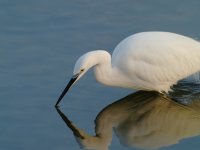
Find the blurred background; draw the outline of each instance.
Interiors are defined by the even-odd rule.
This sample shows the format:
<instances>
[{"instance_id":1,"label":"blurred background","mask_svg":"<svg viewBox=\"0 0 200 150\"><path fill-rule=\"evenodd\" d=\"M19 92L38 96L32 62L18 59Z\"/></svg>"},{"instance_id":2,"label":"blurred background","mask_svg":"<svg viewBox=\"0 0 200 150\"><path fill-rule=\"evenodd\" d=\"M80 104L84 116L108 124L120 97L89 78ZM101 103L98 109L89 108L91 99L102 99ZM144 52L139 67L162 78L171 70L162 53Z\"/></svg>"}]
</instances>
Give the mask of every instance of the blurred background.
<instances>
[{"instance_id":1,"label":"blurred background","mask_svg":"<svg viewBox=\"0 0 200 150\"><path fill-rule=\"evenodd\" d=\"M138 32L147 31L166 31L173 32L189 36L196 39L200 39L200 22L199 18L200 10L200 1L196 0L186 1L188 0L156 0L152 1L142 0L100 0L30 0L0 0L0 78L1 82L0 87L0 149L5 150L33 150L37 149L60 150L78 150L79 148L70 130L67 128L58 115L54 107L55 102L70 78L77 58L86 52L97 49L103 49L108 50L111 54L115 47L121 40L130 35ZM70 91L65 97L61 104L61 108L75 124L92 134L94 126L93 121L100 110L109 104L133 92L131 90L107 87L96 82L93 76L93 72L89 71ZM199 137L195 137L190 139L184 140L179 144L164 149L189 149L191 145L195 147L200 147ZM117 138L115 136L110 149L115 150L130 149L121 146Z\"/></svg>"}]
</instances>

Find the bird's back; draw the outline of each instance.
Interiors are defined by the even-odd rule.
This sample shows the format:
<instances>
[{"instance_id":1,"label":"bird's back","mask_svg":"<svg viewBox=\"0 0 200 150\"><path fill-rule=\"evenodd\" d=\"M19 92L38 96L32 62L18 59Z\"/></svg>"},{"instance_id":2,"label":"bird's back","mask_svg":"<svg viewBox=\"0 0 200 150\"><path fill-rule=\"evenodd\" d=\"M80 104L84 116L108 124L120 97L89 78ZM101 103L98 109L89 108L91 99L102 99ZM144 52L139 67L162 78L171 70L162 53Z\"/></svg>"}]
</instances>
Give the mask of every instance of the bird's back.
<instances>
[{"instance_id":1,"label":"bird's back","mask_svg":"<svg viewBox=\"0 0 200 150\"><path fill-rule=\"evenodd\" d=\"M155 90L160 92L165 91L169 91L171 85L175 84L178 80L182 79L200 70L200 43L190 38L180 35L174 33L164 32L142 32L128 37L118 44L113 53L112 58L112 63L113 67L117 67L127 78L130 78L130 81L133 82L133 88L136 88L146 90Z\"/></svg>"}]
</instances>

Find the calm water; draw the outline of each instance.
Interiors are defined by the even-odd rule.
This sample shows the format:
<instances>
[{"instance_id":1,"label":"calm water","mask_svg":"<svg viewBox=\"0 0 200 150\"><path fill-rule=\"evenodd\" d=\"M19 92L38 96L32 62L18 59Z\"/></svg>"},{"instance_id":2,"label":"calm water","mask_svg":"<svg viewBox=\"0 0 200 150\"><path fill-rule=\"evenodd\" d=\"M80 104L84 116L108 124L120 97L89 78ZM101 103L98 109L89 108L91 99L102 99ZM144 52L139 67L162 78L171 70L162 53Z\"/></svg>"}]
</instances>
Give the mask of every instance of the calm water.
<instances>
[{"instance_id":1,"label":"calm water","mask_svg":"<svg viewBox=\"0 0 200 150\"><path fill-rule=\"evenodd\" d=\"M36 150L34 149L49 150L76 150L80 149L71 132L65 125L54 108L54 105L60 93L71 76L74 64L77 58L82 54L90 50L97 49L106 49L111 52L119 41L131 34L142 31L156 30L169 31L179 33L200 39L200 30L199 9L200 1L196 0L187 1L185 0L174 0L162 1L158 0L150 1L143 1L129 0L125 1L115 0L104 1L80 0L14 0L0 0L0 16L1 20L0 27L0 75L1 83L0 87L1 91L0 118L0 149L5 150ZM107 87L96 83L91 71L73 88L61 103L61 108L75 124L92 134L94 126L93 121L100 110L109 104L123 97L132 92L131 90ZM197 149L200 147L199 136L186 139L175 145L162 149L185 150L190 148ZM110 149L115 150L129 149L121 145L115 136Z\"/></svg>"}]
</instances>

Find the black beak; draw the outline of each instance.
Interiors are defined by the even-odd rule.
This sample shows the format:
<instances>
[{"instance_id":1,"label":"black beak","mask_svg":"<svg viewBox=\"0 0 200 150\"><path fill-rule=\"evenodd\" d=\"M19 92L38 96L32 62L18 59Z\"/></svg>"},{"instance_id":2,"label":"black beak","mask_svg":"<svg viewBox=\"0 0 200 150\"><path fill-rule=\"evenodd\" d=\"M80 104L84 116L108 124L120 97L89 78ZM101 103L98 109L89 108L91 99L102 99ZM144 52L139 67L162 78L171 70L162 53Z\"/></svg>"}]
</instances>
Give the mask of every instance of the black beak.
<instances>
[{"instance_id":1,"label":"black beak","mask_svg":"<svg viewBox=\"0 0 200 150\"><path fill-rule=\"evenodd\" d=\"M79 74L75 75L74 75L68 83L67 85L60 96L55 105L55 106L59 106L58 105L62 99L68 91L72 85L76 80L78 78Z\"/></svg>"}]
</instances>

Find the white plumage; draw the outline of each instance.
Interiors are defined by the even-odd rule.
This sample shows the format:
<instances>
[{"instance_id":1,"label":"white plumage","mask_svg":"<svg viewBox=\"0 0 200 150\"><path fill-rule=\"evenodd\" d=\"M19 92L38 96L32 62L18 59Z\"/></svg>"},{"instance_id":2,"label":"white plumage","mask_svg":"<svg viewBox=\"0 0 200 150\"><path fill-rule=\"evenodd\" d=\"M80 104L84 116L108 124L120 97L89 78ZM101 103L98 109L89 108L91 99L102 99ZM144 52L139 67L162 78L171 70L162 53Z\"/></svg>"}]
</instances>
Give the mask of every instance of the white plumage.
<instances>
[{"instance_id":1,"label":"white plumage","mask_svg":"<svg viewBox=\"0 0 200 150\"><path fill-rule=\"evenodd\" d=\"M117 67L131 82L133 88L147 90L153 90L161 92L163 91L168 92L173 84L176 84L179 80L184 78L199 71L200 71L200 43L197 41L187 37L180 35L172 33L166 32L143 32L130 36L121 42L119 44L115 49L112 56L112 63L113 67Z\"/></svg>"},{"instance_id":2,"label":"white plumage","mask_svg":"<svg viewBox=\"0 0 200 150\"><path fill-rule=\"evenodd\" d=\"M200 43L197 41L191 38L173 33L165 32L142 32L130 36L125 39L118 44L114 50L112 56L105 50L98 50L89 52L81 56L77 61L75 65L74 70L73 76L69 83L57 101L56 105L59 103L73 83L74 83L92 67L94 67L95 75L97 81L106 85L150 91L167 92L170 90L171 86L175 84L180 80L200 71Z\"/></svg>"}]
</instances>

